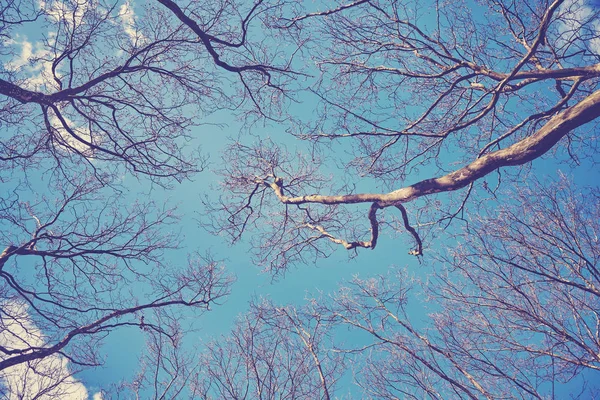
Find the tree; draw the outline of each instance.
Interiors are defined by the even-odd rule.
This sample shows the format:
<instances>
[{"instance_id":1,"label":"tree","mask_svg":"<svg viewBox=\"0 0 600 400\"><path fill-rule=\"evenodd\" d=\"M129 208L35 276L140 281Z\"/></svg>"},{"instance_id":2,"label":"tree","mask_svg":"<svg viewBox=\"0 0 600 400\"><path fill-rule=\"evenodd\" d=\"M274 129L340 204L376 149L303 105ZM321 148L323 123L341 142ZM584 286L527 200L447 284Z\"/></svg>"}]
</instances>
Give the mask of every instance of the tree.
<instances>
[{"instance_id":1,"label":"tree","mask_svg":"<svg viewBox=\"0 0 600 400\"><path fill-rule=\"evenodd\" d=\"M170 265L164 259L164 252L177 246L177 236L164 231L176 220L172 210L158 208L152 204L132 204L128 209L112 198L102 198L101 183L85 178L80 182L57 187L54 199L47 195L35 202L21 200L17 191L9 201L3 201L0 216L3 243L19 243L6 247L0 256L1 297L2 307L0 318L6 342L0 344L0 370L47 357L56 353L63 355L75 363L89 366L98 364L97 343L109 332L121 326L137 326L164 334L163 328L150 318L142 319L149 311L178 306L205 309L226 294L231 280L217 262L198 256L191 258L187 267ZM136 290L126 290L126 285L135 284ZM33 321L26 325L18 321Z\"/></svg>"},{"instance_id":2,"label":"tree","mask_svg":"<svg viewBox=\"0 0 600 400\"><path fill-rule=\"evenodd\" d=\"M2 379L0 387L0 396L4 399L41 399L45 400L66 398L83 399L87 398L87 391L83 385L72 376L79 371L78 365L69 365L67 359L56 353L43 358L40 358L3 369L0 375ZM31 346L43 347L44 343L43 334L34 326L28 313L25 305L3 303L2 334L0 340L4 348L23 348L23 343L27 343ZM5 317L10 314L10 318Z\"/></svg>"},{"instance_id":3,"label":"tree","mask_svg":"<svg viewBox=\"0 0 600 400\"><path fill-rule=\"evenodd\" d=\"M344 365L344 359L342 355L324 352L322 347L329 333L329 323L314 312L314 304L299 310L293 307L280 308L267 301L258 303L252 302L250 313L239 320L230 337L209 343L201 358L198 380L194 387L198 397L208 399L332 399Z\"/></svg>"},{"instance_id":4,"label":"tree","mask_svg":"<svg viewBox=\"0 0 600 400\"><path fill-rule=\"evenodd\" d=\"M175 399L187 397L193 399L333 399L345 366L344 354L324 351L323 345L330 339L330 323L319 318L313 303L301 308L289 307L276 307L270 300L252 301L250 313L239 317L230 336L223 336L210 341L197 353L191 354L182 347L178 337L173 340L162 340L164 336L150 335L148 350L142 358L140 371L132 381L118 385L102 393L102 398L107 400L125 398L158 398Z\"/></svg>"},{"instance_id":5,"label":"tree","mask_svg":"<svg viewBox=\"0 0 600 400\"><path fill-rule=\"evenodd\" d=\"M199 365L197 353L184 350L182 330L177 319L168 318L160 323L170 331L169 335L157 334L150 330L146 330L147 336L146 348L140 358L140 368L131 381L124 381L109 388L104 388L101 396L103 400L139 398L167 399L196 398L197 393L194 389L195 378L199 371Z\"/></svg>"},{"instance_id":6,"label":"tree","mask_svg":"<svg viewBox=\"0 0 600 400\"><path fill-rule=\"evenodd\" d=\"M169 231L177 220L174 209L151 202L130 201L122 176L132 176L165 186L187 178L203 168L203 157L185 148L190 138L188 128L200 122L195 116L222 108L236 109L250 101L252 110L265 113L261 98L277 88L289 70L285 61L281 68L268 63L282 52L258 51L262 43L251 43L246 36L263 11L261 2L247 7L224 2L205 9L190 6L183 9L169 1L148 5L142 18L136 18L130 3L72 0L43 2L16 0L3 3L0 12L0 123L3 138L0 144L0 241L0 322L3 334L0 346L0 374L6 380L23 369L50 368L43 374L59 376L45 387L23 387L21 393L61 396L60 390L49 390L69 376L53 370L50 359L61 365L65 359L82 367L100 364L98 346L108 333L120 327L134 326L155 334L158 342L182 333L161 324L189 307L203 312L228 293L231 278L215 260L191 254L188 265L171 265L165 257L169 250L177 249L180 238Z\"/></svg>"},{"instance_id":7,"label":"tree","mask_svg":"<svg viewBox=\"0 0 600 400\"><path fill-rule=\"evenodd\" d=\"M460 396L464 397L543 396L552 382L596 368L597 342L592 333L595 262L577 249L554 254L546 245L582 242L595 254L594 235L583 231L574 238L548 237L543 226L523 215L477 224L474 203L507 198L503 190L531 184L526 166L548 153L576 164L596 160L594 123L600 113L598 11L579 0L456 2L359 0L320 11L294 1L217 1L210 4L161 0L135 10L129 2L11 0L0 6L0 161L1 315L0 372L6 376L17 368L36 369L53 378L46 387L7 390L61 396L57 383L69 380L49 362L60 356L81 367L100 364L96 345L112 330L130 325L149 335L149 352L138 380L121 389L131 395L178 396L190 380L192 395L252 396L331 397L347 353L373 355L357 381L374 396ZM203 311L227 294L231 280L213 260L190 255L188 266L171 265L166 252L178 249L178 237L167 232L176 220L169 206L132 200L131 177L148 186L168 188L205 168L204 157L190 149L190 127L202 123L202 115L221 110L235 111L250 132L262 131L253 144L242 136L225 150L221 198L204 202L214 217L205 225L239 242L251 230L256 261L275 275L285 273L289 266L328 256L339 245L356 253L361 248L375 249L383 232L408 231L415 242L409 253L421 257L439 228L459 218L476 227L466 233L481 242L447 257L457 277L440 274L439 307L447 307L426 332L407 320L405 279L358 280L330 302L301 311L254 304L255 314L239 324L233 340L212 344L198 367L210 373L200 376L181 353L177 314L186 306ZM361 348L323 350L338 328L350 326L378 340ZM525 256L506 244L527 231L505 231L507 221L525 226L542 240L523 241ZM262 130L273 124L305 142L292 151L288 140L268 139ZM509 347L504 354L489 354L464 338L475 338ZM552 269L529 262L538 250L564 267ZM511 306L506 310L472 302L469 293ZM540 187L539 208L558 195ZM561 303L560 314L544 312L549 299ZM287 107L293 102L317 105L315 109ZM531 301L530 309L514 302L520 296ZM242 347L257 342L254 352L240 353ZM497 237L489 238L485 224L495 227ZM464 263L475 264L478 275L465 268ZM46 30L38 33L26 28L34 24ZM524 191L523 202L537 196ZM481 251L492 247L494 258Z\"/></svg>"},{"instance_id":8,"label":"tree","mask_svg":"<svg viewBox=\"0 0 600 400\"><path fill-rule=\"evenodd\" d=\"M454 354L465 354L473 368L484 370L494 367L513 364L535 369L541 381L564 382L590 371L596 374L600 366L600 343L598 335L598 309L600 298L598 289L599 231L598 216L600 208L598 188L580 188L564 177L560 180L547 182L543 185L538 182L516 193L514 204L502 206L491 215L483 213L477 217L465 232L470 240L464 241L446 257L448 272L457 275L451 280L448 274L441 275L437 284L438 296L444 303L444 310L435 320ZM598 387L590 383L589 387L582 385L581 398L597 396ZM487 360L476 353L493 353ZM469 346L464 343L479 343L480 347ZM525 368L521 376L528 376Z\"/></svg>"},{"instance_id":9,"label":"tree","mask_svg":"<svg viewBox=\"0 0 600 400\"><path fill-rule=\"evenodd\" d=\"M183 9L170 0L148 5L142 18L136 18L130 4L55 0L43 3L42 9L25 1L10 2L3 10L0 35L6 38L0 52L4 61L1 67L0 93L2 100L0 119L9 135L2 145L0 156L5 171L23 165L35 167L42 159L59 171L72 168L66 161L75 162L80 169L82 159L92 169L123 167L130 172L143 174L165 184L172 179L181 180L198 170L197 157L182 149L190 138L187 129L198 122L196 114L224 108L239 108L249 98L262 113L261 97L274 97L289 70L284 58L282 67L271 66L270 60L285 57L279 52L262 51L261 43L252 43L246 36L263 11L262 1L249 7L223 2L208 8L199 8L193 4ZM33 43L18 33L31 21L48 29ZM231 74L239 79L232 82Z\"/></svg>"},{"instance_id":10,"label":"tree","mask_svg":"<svg viewBox=\"0 0 600 400\"><path fill-rule=\"evenodd\" d=\"M327 369L337 365L328 355L346 356L346 365L353 365L355 381L364 397L381 399L420 398L553 398L562 385L571 382L571 395L576 398L592 398L598 395L597 374L600 367L600 341L598 335L598 278L600 205L597 188L577 190L572 182L564 180L543 186L539 183L518 193L515 200L489 213L475 216L464 231L463 243L447 256L442 252L445 264L433 270L427 285L405 270L396 270L381 276L363 279L356 278L329 297L312 300L304 325L318 324L324 328L317 355ZM283 311L284 307L254 304L244 335L249 335L262 316ZM217 380L233 376L236 367L226 362L233 358L229 353L227 358L220 358L227 367L220 370ZM416 308L410 304L426 296L428 307ZM295 331L288 330L288 341L295 337ZM235 355L241 357L246 347L240 347ZM239 337L239 330L232 337Z\"/></svg>"},{"instance_id":11,"label":"tree","mask_svg":"<svg viewBox=\"0 0 600 400\"><path fill-rule=\"evenodd\" d=\"M595 130L591 123L600 115L600 94L597 90L599 71L599 33L594 21L599 12L580 1L470 2L379 1L358 1L324 11L312 12L299 5L279 19L276 27L307 43L321 76L311 91L319 101L319 119L303 118L291 129L296 137L309 143L310 153L298 154L275 142L237 140L227 150L222 183L224 194L219 204L210 204L216 216L211 223L215 232L227 232L235 242L246 231L255 232L256 260L274 273L284 272L289 264L301 264L305 259L327 256L338 244L349 250L375 247L383 228L408 231L415 241L410 254L422 255L427 227L462 217L471 197L478 193L487 196L500 186L503 170L514 176L532 161L551 151L559 156L566 151L574 164L596 155Z\"/></svg>"}]
</instances>

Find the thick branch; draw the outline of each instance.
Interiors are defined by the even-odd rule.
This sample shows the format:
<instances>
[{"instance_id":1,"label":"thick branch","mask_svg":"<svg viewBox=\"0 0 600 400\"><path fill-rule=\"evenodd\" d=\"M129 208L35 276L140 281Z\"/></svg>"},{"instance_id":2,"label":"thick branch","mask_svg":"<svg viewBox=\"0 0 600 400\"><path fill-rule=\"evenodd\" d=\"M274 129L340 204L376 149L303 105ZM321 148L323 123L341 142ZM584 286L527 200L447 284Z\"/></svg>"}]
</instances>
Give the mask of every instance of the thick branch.
<instances>
[{"instance_id":1,"label":"thick branch","mask_svg":"<svg viewBox=\"0 0 600 400\"><path fill-rule=\"evenodd\" d=\"M308 223L306 227L320 232L322 236L327 238L333 242L333 243L340 244L349 251L358 247L375 249L378 240L379 228L376 214L378 209L381 208L375 201L371 206L368 215L371 226L370 230L371 232L371 237L369 241L353 241L349 242L343 239L334 236L325 230L325 228L319 225L315 225Z\"/></svg>"},{"instance_id":2,"label":"thick branch","mask_svg":"<svg viewBox=\"0 0 600 400\"><path fill-rule=\"evenodd\" d=\"M8 260L9 258L17 248L14 246L8 246L8 247L4 249L2 253L0 255L0 271L1 271L3 267Z\"/></svg>"},{"instance_id":3,"label":"thick branch","mask_svg":"<svg viewBox=\"0 0 600 400\"><path fill-rule=\"evenodd\" d=\"M509 80L534 79L538 80L555 79L565 80L574 79L579 77L588 78L598 77L600 74L600 64L595 64L590 66L567 68L534 70L524 71L520 71L514 74ZM503 80L510 76L509 74L491 71L469 63L468 65L477 72L490 78L499 81Z\"/></svg>"},{"instance_id":4,"label":"thick branch","mask_svg":"<svg viewBox=\"0 0 600 400\"><path fill-rule=\"evenodd\" d=\"M25 255L29 254L32 250L23 246L19 247L10 245L4 249L0 255L0 272L5 264L11 256L16 254L21 255ZM31 245L32 247L34 242L28 242L27 246Z\"/></svg>"},{"instance_id":5,"label":"thick branch","mask_svg":"<svg viewBox=\"0 0 600 400\"><path fill-rule=\"evenodd\" d=\"M222 60L213 45L213 41L218 43L225 44L231 47L239 47L239 45L234 45L218 39L204 31L192 18L188 17L178 5L174 1L168 0L158 0L158 2L162 4L170 10L178 19L192 30L198 37L212 58L216 65L228 71L233 72L240 73L244 71L251 70L257 71L262 73L268 75L267 69L275 69L267 66L258 64L252 65L234 66Z\"/></svg>"},{"instance_id":6,"label":"thick branch","mask_svg":"<svg viewBox=\"0 0 600 400\"><path fill-rule=\"evenodd\" d=\"M417 248L414 250L412 250L408 253L416 256L423 255L422 244L420 237L415 229L410 225L407 212L403 205L399 203L395 206L401 211L403 222L405 228L414 238L417 244Z\"/></svg>"},{"instance_id":7,"label":"thick branch","mask_svg":"<svg viewBox=\"0 0 600 400\"><path fill-rule=\"evenodd\" d=\"M488 154L459 169L441 177L424 180L410 186L387 193L370 193L339 195L322 195L316 194L303 196L291 197L284 195L280 183L276 182L269 184L281 202L285 204L301 204L308 203L331 204L342 204L376 202L382 207L408 202L426 195L452 191L460 189L502 167L522 165L543 155L555 145L562 138L575 129L595 119L600 116L600 91L596 91L572 107L554 116L541 128L535 133L506 148Z\"/></svg>"},{"instance_id":8,"label":"thick branch","mask_svg":"<svg viewBox=\"0 0 600 400\"><path fill-rule=\"evenodd\" d=\"M33 102L41 104L49 104L51 103L45 94L38 92L28 90L20 87L12 83L2 79L0 79L0 94L1 94L14 99L24 104L26 103Z\"/></svg>"},{"instance_id":9,"label":"thick branch","mask_svg":"<svg viewBox=\"0 0 600 400\"><path fill-rule=\"evenodd\" d=\"M58 352L68 345L73 338L78 335L92 334L102 330L105 323L123 316L129 315L146 309L166 307L176 305L183 305L190 306L199 304L208 305L208 301L204 300L189 301L179 300L169 300L171 301L154 302L138 306L115 311L85 326L82 326L71 331L61 340L57 343L51 346L42 348L35 348L30 352L9 358L0 361L0 371L18 364L34 360L41 359Z\"/></svg>"}]
</instances>

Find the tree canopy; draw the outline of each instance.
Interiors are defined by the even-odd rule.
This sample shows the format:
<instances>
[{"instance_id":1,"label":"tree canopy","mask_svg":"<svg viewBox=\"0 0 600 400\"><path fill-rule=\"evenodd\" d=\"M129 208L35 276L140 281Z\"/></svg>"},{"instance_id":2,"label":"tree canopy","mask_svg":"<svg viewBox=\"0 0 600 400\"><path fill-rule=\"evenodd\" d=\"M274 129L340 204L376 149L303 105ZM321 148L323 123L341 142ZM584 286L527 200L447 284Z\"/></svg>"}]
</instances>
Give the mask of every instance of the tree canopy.
<instances>
[{"instance_id":1,"label":"tree canopy","mask_svg":"<svg viewBox=\"0 0 600 400\"><path fill-rule=\"evenodd\" d=\"M600 256L597 142L600 107L600 8L584 0L524 1L359 0L348 2L309 2L280 0L158 1L7 0L0 7L0 392L8 398L77 398L75 372L103 364L101 345L110 333L134 327L148 339L136 378L103 389L102 398L154 397L159 398L335 398L354 395L375 398L554 398L556 383L580 387L580 398L597 395L600 363L598 260ZM249 252L248 263L261 267L276 283L291 272L314 274L307 266L343 251L360 263L367 249L377 252L383 240L397 241L405 268L390 268L389 274L356 278L329 294L312 294L306 304L279 304L269 299L253 299L228 336L207 343L195 353L181 343L193 332L182 324L184 314L200 322L205 311L217 312L235 281L221 254L211 255L201 242L190 249L178 227L196 216L198 228ZM193 200L197 216L180 215L167 193L184 199L180 186L204 174L216 177L212 188L201 186ZM228 124L240 130L225 140L217 132ZM419 317L408 303L430 307Z\"/></svg>"}]
</instances>

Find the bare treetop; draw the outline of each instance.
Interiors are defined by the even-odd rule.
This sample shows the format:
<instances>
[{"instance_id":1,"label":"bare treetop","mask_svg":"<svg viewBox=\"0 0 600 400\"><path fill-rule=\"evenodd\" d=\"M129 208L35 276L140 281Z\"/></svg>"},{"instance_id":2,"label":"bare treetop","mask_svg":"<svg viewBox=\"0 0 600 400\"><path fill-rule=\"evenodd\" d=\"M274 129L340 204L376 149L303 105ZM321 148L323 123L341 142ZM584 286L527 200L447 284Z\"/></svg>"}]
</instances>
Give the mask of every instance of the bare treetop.
<instances>
[{"instance_id":1,"label":"bare treetop","mask_svg":"<svg viewBox=\"0 0 600 400\"><path fill-rule=\"evenodd\" d=\"M595 398L598 394L597 374L600 367L599 307L600 205L597 188L580 188L568 180L561 179L543 183L535 182L513 194L515 198L498 209L483 208L480 215L471 215L470 224L457 236L453 249L437 251L440 263L429 265L427 276L392 267L387 274L364 278L355 277L332 294L311 299L302 311L293 315L294 326L320 327L319 331L304 328L318 344L313 352L324 368L342 373L351 367L354 386L341 386L334 376L328 377L331 396L342 395L344 389L352 389L352 397L382 399L442 399L560 398L570 395L574 398ZM218 349L209 353L216 368L209 369L207 382L227 382L234 375L237 387L252 387L260 379L267 380L273 369L255 368L252 374L236 374L240 365L256 365L266 359L263 351L246 351L247 346L228 346L235 339L251 337L258 348L259 329L266 320L279 335L268 340L271 350L280 342L294 341L298 331L272 316L288 315L292 308L268 303L252 304L250 312ZM295 364L283 364L288 376L293 376Z\"/></svg>"},{"instance_id":2,"label":"bare treetop","mask_svg":"<svg viewBox=\"0 0 600 400\"><path fill-rule=\"evenodd\" d=\"M201 122L198 116L218 109L236 109L243 107L263 115L276 111L275 98L282 94L288 75L293 77L289 63L292 52L275 49L268 50L254 31L256 25L260 26L264 7L260 2L247 8L226 3L196 9L191 6L182 8L169 0L134 10L130 3L116 4L103 2L49 1L39 11L37 4L22 2L9 4L2 12L2 34L5 38L0 53L2 57L0 84L2 128L11 131L11 139L2 143L0 157L4 165L29 164L41 159L52 159L64 170L70 157L77 163L92 163L91 168L99 168L107 162L125 166L129 172L144 174L166 184L165 178L183 179L199 169L197 155L183 148L190 139L189 128ZM44 28L38 38L20 34L32 19L32 26Z\"/></svg>"},{"instance_id":3,"label":"bare treetop","mask_svg":"<svg viewBox=\"0 0 600 400\"><path fill-rule=\"evenodd\" d=\"M157 1L7 0L0 5L0 359L1 390L28 396L64 397L74 381L65 363L84 368L101 364L100 345L109 332L131 326L148 341L135 379L114 386L116 396L231 398L335 398L352 362L357 387L373 398L544 398L557 385L599 370L598 190L577 188L571 180L539 180L530 164L545 156L572 165L596 165L600 95L600 9L582 0L469 1L373 0L319 2L275 0ZM229 143L215 172L220 178L217 195L202 192L201 220L209 231L252 246L252 261L277 278L293 267L330 256L338 248L353 255L385 245L384 236L400 232L411 243L403 250L422 263L436 258L441 264L428 265L428 295L434 306L425 326L408 313L414 282L408 272L354 280L328 299L312 300L307 307L278 306L268 301L250 303L251 312L239 318L230 336L209 343L198 359L183 344L182 314L199 316L228 295L233 279L215 259L192 250L186 261L170 255L183 252L180 219L161 194L210 165L198 149L205 138L198 126L241 126L241 133ZM448 231L459 245L439 256L434 237L459 218L465 231ZM48 385L30 385L13 377L33 374L49 376ZM345 345L337 337L344 330L360 338ZM583 385L583 396L597 393Z\"/></svg>"},{"instance_id":4,"label":"bare treetop","mask_svg":"<svg viewBox=\"0 0 600 400\"><path fill-rule=\"evenodd\" d=\"M409 231L415 242L410 254L422 255L424 243L414 225L450 221L463 213L470 197L478 192L489 196L500 184L501 168L523 166L555 149L564 149L575 163L595 154L594 128L586 125L600 116L600 92L596 91L600 72L600 39L594 20L598 11L580 2L559 0L510 3L492 1L480 4L431 2L359 1L327 10L311 11L299 7L279 20L278 28L305 39L321 75L311 90L319 101L317 117L290 128L298 138L323 146L320 155L333 149L336 157L311 157L312 175L298 172L277 160L290 158L289 154L267 160L233 180L225 179L222 206L216 207L217 213L226 212L227 220L217 224L216 231L230 231L233 226L250 229L251 225L238 222L258 219L263 209L271 209L268 233L269 243L281 243L277 258L262 261L275 272L301 260L293 255L299 247L317 257L327 254L331 245L342 245L345 249L375 248L382 228L395 219L394 226ZM269 142L255 143L252 151L242 139L237 152L227 158L244 157L249 153L279 153ZM433 208L431 196L461 190L448 205L439 203L433 220L422 217ZM321 182L318 172L333 169L335 178L317 188L311 181ZM373 191L360 193L356 188L367 186ZM411 210L407 204L425 198ZM304 163L298 156L289 165ZM350 151L350 158L337 154ZM384 209L397 209L384 214Z\"/></svg>"},{"instance_id":5,"label":"bare treetop","mask_svg":"<svg viewBox=\"0 0 600 400\"><path fill-rule=\"evenodd\" d=\"M179 236L169 231L177 219L173 211L148 203L135 203L125 208L112 198L102 198L104 192L95 179L84 179L76 187L68 185L34 202L21 200L17 193L0 205L0 236L5 243L15 243L4 248L0 255L0 323L5 334L15 338L8 343L0 343L0 371L24 363L34 362L54 354L66 354L72 362L86 366L99 365L98 342L109 332L120 326L139 326L161 335L167 332L151 318L139 320L146 313L177 315L177 307L204 310L228 293L231 279L218 262L198 255L189 258L188 265L174 265L165 259L165 252L178 247ZM33 330L44 333L33 343L20 339L21 320L29 321Z\"/></svg>"}]
</instances>

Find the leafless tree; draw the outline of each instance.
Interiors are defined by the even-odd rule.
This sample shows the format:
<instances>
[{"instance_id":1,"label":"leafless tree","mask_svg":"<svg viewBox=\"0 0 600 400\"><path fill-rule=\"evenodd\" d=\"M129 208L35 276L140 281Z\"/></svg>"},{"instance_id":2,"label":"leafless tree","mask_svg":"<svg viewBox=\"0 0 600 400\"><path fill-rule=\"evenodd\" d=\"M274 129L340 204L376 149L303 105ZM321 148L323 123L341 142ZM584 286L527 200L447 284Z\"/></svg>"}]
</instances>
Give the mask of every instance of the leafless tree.
<instances>
[{"instance_id":1,"label":"leafless tree","mask_svg":"<svg viewBox=\"0 0 600 400\"><path fill-rule=\"evenodd\" d=\"M68 398L78 400L88 398L86 388L72 375L80 371L80 367L68 363L67 359L58 354L53 354L46 357L19 364L2 370L0 374L0 398L8 400L16 400L35 399L44 400ZM2 306L11 317L3 316L1 341L4 348L21 343L26 342L32 345L39 345L43 343L42 335L32 322L26 306L15 303L7 304L3 302Z\"/></svg>"},{"instance_id":2,"label":"leafless tree","mask_svg":"<svg viewBox=\"0 0 600 400\"><path fill-rule=\"evenodd\" d=\"M109 333L121 327L133 326L176 341L167 325L161 323L170 315L171 319L186 309L195 309L197 316L227 294L231 280L219 263L205 257L191 256L187 266L174 265L165 260L165 251L177 248L178 234L169 233L170 225L177 221L173 211L151 204L133 203L128 207L123 206L116 195L106 190L93 178L82 178L79 183L64 184L36 199L23 200L16 190L10 199L3 200L0 216L0 236L4 243L15 243L4 249L0 256L0 323L2 335L0 346L0 376L5 378L22 365L32 368L49 358L60 364L59 355L77 368L100 365L99 346Z\"/></svg>"},{"instance_id":3,"label":"leafless tree","mask_svg":"<svg viewBox=\"0 0 600 400\"><path fill-rule=\"evenodd\" d=\"M168 263L164 253L178 248L178 235L169 232L177 220L169 206L132 200L123 180L145 177L165 187L202 169L203 158L189 149L190 127L202 123L201 116L220 109L237 110L276 117L288 78L295 76L290 67L294 51L265 46L264 38L256 36L271 4L237 4L226 1L204 6L164 0L135 8L127 1L52 0L48 1L10 0L0 5L0 184L0 306L0 323L3 336L0 345L0 372L2 378L29 370L49 368L44 374L56 373L49 361L69 360L76 368L100 364L98 345L108 333L120 327L135 326L154 334L154 347L180 333L162 324L180 308L195 308L201 312L228 293L231 280L215 260L193 255L185 266ZM62 396L57 385L70 376L57 373L56 383L34 389L45 396ZM33 388L10 386L9 392L32 396Z\"/></svg>"},{"instance_id":4,"label":"leafless tree","mask_svg":"<svg viewBox=\"0 0 600 400\"><path fill-rule=\"evenodd\" d=\"M198 155L186 148L190 126L201 122L197 115L225 108L243 111L268 119L292 121L292 134L308 143L298 149L261 137L252 144L241 138L225 150L222 198L205 201L215 216L207 225L238 240L252 229L256 260L277 275L290 265L326 256L336 247L375 249L382 230L407 231L415 242L410 254L423 255L425 228L463 217L473 197L502 198L502 167L517 171L548 152L578 163L597 154L593 124L600 113L600 36L597 10L578 0L503 2L359 0L316 11L307 3L276 1L198 3L161 0L134 11L129 3L73 0L38 2L11 0L0 6L0 183L0 275L1 373L8 374L19 366L38 370L57 355L80 367L99 364L97 346L112 329L132 325L149 334L149 352L138 380L122 389L136 395L177 396L190 381L192 395L205 397L332 398L347 355L368 356L357 373L357 381L370 396L384 398L411 397L544 397L552 384L598 368L597 233L598 207L585 209L566 183L519 191L524 210L511 211L509 204L496 216L470 222L467 234L478 240L455 250L431 295L442 309L424 329L409 317L406 303L410 285L407 276L355 281L327 303L314 302L305 311L259 303L236 327L231 339L210 344L197 369L180 352L180 331L173 305L204 310L227 293L230 281L215 261L192 258L185 269L165 262L164 252L177 247L177 238L166 230L175 220L172 211L158 204L134 202L124 209L123 175L145 176L164 186L186 178L201 168ZM316 118L285 108L297 78L306 76L298 65L315 63L320 75L310 91L317 101ZM361 347L345 348L333 339L340 326L367 334L372 340ZM44 27L37 37L22 36L29 23ZM588 190L584 197L598 201L597 193ZM70 378L57 373L55 383Z\"/></svg>"},{"instance_id":5,"label":"leafless tree","mask_svg":"<svg viewBox=\"0 0 600 400\"><path fill-rule=\"evenodd\" d=\"M596 381L600 360L598 275L600 224L600 197L597 188L583 189L565 178L556 181L537 183L512 195L513 199L497 209L490 207L472 215L456 247L440 255L440 264L421 280L402 270L371 278L355 279L328 298L312 299L309 320L323 322L325 330L319 350L324 354L333 351L351 358L355 380L365 397L381 399L415 398L463 398L467 399L532 398L559 398L568 390L573 398L595 398L600 390ZM281 309L271 305L271 313Z\"/></svg>"},{"instance_id":6,"label":"leafless tree","mask_svg":"<svg viewBox=\"0 0 600 400\"><path fill-rule=\"evenodd\" d=\"M447 265L446 274L441 274L436 285L436 297L442 300L445 309L436 318L439 329L453 353L465 358L473 368L494 372L497 365L522 365L535 369L544 380L552 382L565 382L587 371L597 374L600 364L599 309L600 305L598 264L600 259L599 232L600 197L597 188L580 189L570 181L564 178L546 185L536 184L513 195L514 201L501 207L498 211L478 216L465 233L470 240L459 239L460 244L446 259ZM584 399L599 390L596 384L582 390Z\"/></svg>"},{"instance_id":7,"label":"leafless tree","mask_svg":"<svg viewBox=\"0 0 600 400\"><path fill-rule=\"evenodd\" d=\"M339 351L350 352L359 358L355 361L358 369L355 373L357 383L369 397L385 399L408 398L463 398L467 399L528 398L544 398L548 381L544 370L534 363L519 359L517 354L509 353L505 359L495 353L497 349L492 346L486 348L486 338L480 337L475 340L467 336L446 336L431 321L411 315L409 304L417 298L411 291L414 286L406 272L364 280L356 279L332 298L332 304L323 306L323 312L328 313L343 325L369 334L371 339L358 346L341 347ZM475 363L477 359L486 360L490 363L485 368ZM448 320L449 325L455 321Z\"/></svg>"},{"instance_id":8,"label":"leafless tree","mask_svg":"<svg viewBox=\"0 0 600 400\"><path fill-rule=\"evenodd\" d=\"M221 203L211 204L217 217L211 223L214 231L228 233L235 241L247 230L256 230L257 260L277 274L289 265L329 254L339 244L347 249L374 248L384 227L409 232L414 242L410 254L422 255L424 245L418 228L462 216L472 194L494 192L501 183L501 169L518 172L529 163L552 150L560 160L565 152L575 164L596 154L595 126L588 124L600 116L600 94L597 90L599 72L600 36L595 21L599 11L580 1L469 2L361 0L323 11L307 10L302 5L285 11L275 24L280 29L306 41L322 74L312 91L320 103L317 121L303 115L292 131L311 146L309 152L288 151L281 143L236 141L227 151L223 172Z\"/></svg>"},{"instance_id":9,"label":"leafless tree","mask_svg":"<svg viewBox=\"0 0 600 400\"><path fill-rule=\"evenodd\" d=\"M133 380L116 386L103 392L103 399L132 398L177 399L186 397L199 399L333 399L344 367L345 354L328 351L323 346L331 332L328 321L320 319L313 305L299 309L292 307L276 307L271 301L252 302L249 313L239 318L231 335L210 341L199 353L193 353L181 345L180 336L172 335L165 340L165 336L150 335L147 349L144 354L139 372Z\"/></svg>"},{"instance_id":10,"label":"leafless tree","mask_svg":"<svg viewBox=\"0 0 600 400\"><path fill-rule=\"evenodd\" d=\"M200 399L333 399L344 367L345 355L329 351L323 347L330 334L330 324L315 313L314 304L299 309L292 307L276 307L272 302L264 301L252 302L249 313L239 318L231 335L210 341L198 354L181 345L181 336L173 334L168 337L150 334L147 348L141 361L141 369L132 381L123 383L103 392L103 399L137 398L170 399L187 398ZM171 321L170 327L177 331L177 322Z\"/></svg>"},{"instance_id":11,"label":"leafless tree","mask_svg":"<svg viewBox=\"0 0 600 400\"><path fill-rule=\"evenodd\" d=\"M230 336L210 343L201 357L201 363L197 380L193 388L195 395L203 399L333 399L338 380L343 370L344 359L342 355L329 352L322 347L329 333L329 323L315 314L313 304L299 310L293 307L277 307L270 302L252 303L250 313L240 319Z\"/></svg>"},{"instance_id":12,"label":"leafless tree","mask_svg":"<svg viewBox=\"0 0 600 400\"><path fill-rule=\"evenodd\" d=\"M355 280L350 288L334 298L334 305L328 308L345 323L372 334L374 343L364 347L370 351L366 374L358 378L364 388L376 397L395 398L404 396L440 398L557 398L554 390L569 382L572 396L578 398L594 398L600 390L595 380L600 362L599 357L597 275L599 249L598 240L600 204L597 189L580 189L569 180L539 183L514 195L514 200L488 215L474 215L458 246L446 260L446 266L437 272L427 289L431 306L431 320L423 325L409 310L405 302L415 299L407 294L410 287L406 274L394 279L390 276L369 280Z\"/></svg>"},{"instance_id":13,"label":"leafless tree","mask_svg":"<svg viewBox=\"0 0 600 400\"><path fill-rule=\"evenodd\" d=\"M239 108L248 100L258 112L266 115L275 104L290 71L289 58L276 49L268 51L248 37L259 26L264 8L262 0L249 6L220 1L204 8L193 3L184 7L167 0L147 5L138 16L129 2L53 0L26 7L26 1L8 3L1 11L3 43L0 52L3 58L0 67L0 119L5 136L0 148L2 170L28 165L57 168L63 171L75 167L81 170L86 162L92 170L122 166L131 172L144 174L167 185L171 179L182 180L198 169L198 158L183 146L190 139L188 128L199 123L198 114L224 108L231 109ZM29 38L24 34L30 22L47 30ZM271 66L272 60L284 60L281 66Z\"/></svg>"},{"instance_id":14,"label":"leafless tree","mask_svg":"<svg viewBox=\"0 0 600 400\"><path fill-rule=\"evenodd\" d=\"M140 369L131 380L118 383L102 390L102 399L106 400L127 399L170 399L195 398L194 391L189 389L193 387L195 377L198 373L199 360L196 353L190 350L188 346L183 344L184 338L181 326L177 319L167 315L156 314L156 318L160 320L160 325L169 331L168 335L158 334L154 331L149 329L142 329L147 337L146 346L140 358Z\"/></svg>"}]
</instances>

